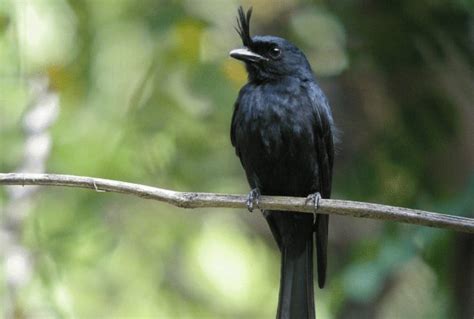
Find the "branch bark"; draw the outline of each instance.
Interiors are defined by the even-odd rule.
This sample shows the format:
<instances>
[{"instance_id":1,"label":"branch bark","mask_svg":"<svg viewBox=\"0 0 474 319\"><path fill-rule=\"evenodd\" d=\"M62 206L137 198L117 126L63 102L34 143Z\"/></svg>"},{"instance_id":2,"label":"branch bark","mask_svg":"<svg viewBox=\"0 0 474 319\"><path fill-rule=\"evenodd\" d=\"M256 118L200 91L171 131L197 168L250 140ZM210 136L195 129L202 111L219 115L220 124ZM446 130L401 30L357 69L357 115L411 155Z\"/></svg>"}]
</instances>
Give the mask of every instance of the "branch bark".
<instances>
[{"instance_id":1,"label":"branch bark","mask_svg":"<svg viewBox=\"0 0 474 319\"><path fill-rule=\"evenodd\" d=\"M100 192L113 192L132 195L148 199L152 199L183 208L246 208L247 195L190 192L180 192L138 184L105 179L71 175L45 174L0 173L0 185L37 185L75 187L91 189ZM448 229L461 232L474 233L474 218L470 218L399 207L362 202L330 199L321 199L318 213L329 214L393 221L425 226ZM276 210L309 213L314 213L312 204L306 202L306 198L273 196L261 196L258 207L264 210Z\"/></svg>"}]
</instances>

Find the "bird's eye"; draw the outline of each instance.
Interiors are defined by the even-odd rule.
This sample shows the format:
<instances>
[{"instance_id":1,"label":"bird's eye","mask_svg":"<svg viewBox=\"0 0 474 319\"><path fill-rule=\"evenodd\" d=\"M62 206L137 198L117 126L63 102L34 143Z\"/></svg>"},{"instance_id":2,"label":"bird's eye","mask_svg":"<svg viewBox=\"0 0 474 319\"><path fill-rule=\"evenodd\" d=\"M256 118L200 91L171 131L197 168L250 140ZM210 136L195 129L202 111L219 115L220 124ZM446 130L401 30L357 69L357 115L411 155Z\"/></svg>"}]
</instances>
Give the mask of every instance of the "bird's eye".
<instances>
[{"instance_id":1,"label":"bird's eye","mask_svg":"<svg viewBox=\"0 0 474 319\"><path fill-rule=\"evenodd\" d=\"M274 59L279 58L281 55L281 49L276 46L272 47L269 51L269 56Z\"/></svg>"}]
</instances>

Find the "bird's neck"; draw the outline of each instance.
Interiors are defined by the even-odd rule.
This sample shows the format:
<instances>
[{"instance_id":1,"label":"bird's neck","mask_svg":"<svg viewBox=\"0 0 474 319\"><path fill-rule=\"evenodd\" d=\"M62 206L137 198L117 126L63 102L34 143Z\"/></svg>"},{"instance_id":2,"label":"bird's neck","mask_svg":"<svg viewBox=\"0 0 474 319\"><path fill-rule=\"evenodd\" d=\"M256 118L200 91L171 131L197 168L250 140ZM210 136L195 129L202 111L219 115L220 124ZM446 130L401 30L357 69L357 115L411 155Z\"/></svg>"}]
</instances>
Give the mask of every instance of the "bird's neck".
<instances>
[{"instance_id":1,"label":"bird's neck","mask_svg":"<svg viewBox=\"0 0 474 319\"><path fill-rule=\"evenodd\" d=\"M290 85L293 83L299 83L313 80L312 75L308 76L296 75L298 76L292 75L281 75L272 77L264 76L260 76L256 74L249 73L248 82L253 85L280 85L285 84Z\"/></svg>"}]
</instances>

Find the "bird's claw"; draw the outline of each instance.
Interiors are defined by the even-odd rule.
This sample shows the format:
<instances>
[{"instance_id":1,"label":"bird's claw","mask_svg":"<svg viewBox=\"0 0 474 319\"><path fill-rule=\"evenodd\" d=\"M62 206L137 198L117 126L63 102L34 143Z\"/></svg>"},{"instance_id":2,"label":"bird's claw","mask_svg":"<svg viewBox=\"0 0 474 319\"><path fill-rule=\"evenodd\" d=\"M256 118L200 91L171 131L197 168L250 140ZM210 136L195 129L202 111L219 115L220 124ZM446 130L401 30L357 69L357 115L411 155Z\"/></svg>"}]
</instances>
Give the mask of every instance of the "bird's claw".
<instances>
[{"instance_id":1,"label":"bird's claw","mask_svg":"<svg viewBox=\"0 0 474 319\"><path fill-rule=\"evenodd\" d=\"M319 192L317 192L312 194L311 194L307 196L305 203L306 204L308 204L308 202L311 202L313 206L314 212L315 212L319 209L320 205L320 201L322 197L321 196Z\"/></svg>"},{"instance_id":2,"label":"bird's claw","mask_svg":"<svg viewBox=\"0 0 474 319\"><path fill-rule=\"evenodd\" d=\"M247 208L249 212L253 212L254 207L255 205L258 209L260 193L261 192L257 189L259 188L253 188L248 195L247 201L246 202Z\"/></svg>"}]
</instances>

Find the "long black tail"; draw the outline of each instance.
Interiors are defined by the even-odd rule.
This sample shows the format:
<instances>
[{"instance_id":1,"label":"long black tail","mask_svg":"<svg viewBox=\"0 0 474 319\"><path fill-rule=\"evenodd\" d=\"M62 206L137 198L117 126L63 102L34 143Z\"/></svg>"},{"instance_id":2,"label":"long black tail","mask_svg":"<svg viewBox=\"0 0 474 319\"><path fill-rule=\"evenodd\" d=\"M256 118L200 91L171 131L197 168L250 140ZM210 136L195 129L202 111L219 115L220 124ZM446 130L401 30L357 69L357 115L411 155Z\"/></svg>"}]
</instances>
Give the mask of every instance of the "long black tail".
<instances>
[{"instance_id":1,"label":"long black tail","mask_svg":"<svg viewBox=\"0 0 474 319\"><path fill-rule=\"evenodd\" d=\"M311 319L315 318L315 312L313 280L313 234L310 232L303 231L296 236L298 237L286 243L282 241L281 252L282 256L279 299L277 315L277 319Z\"/></svg>"},{"instance_id":2,"label":"long black tail","mask_svg":"<svg viewBox=\"0 0 474 319\"><path fill-rule=\"evenodd\" d=\"M327 269L327 256L328 234L328 230L329 216L322 214L317 214L316 219L316 235L317 257L318 281L318 286L322 289L325 285Z\"/></svg>"}]
</instances>

